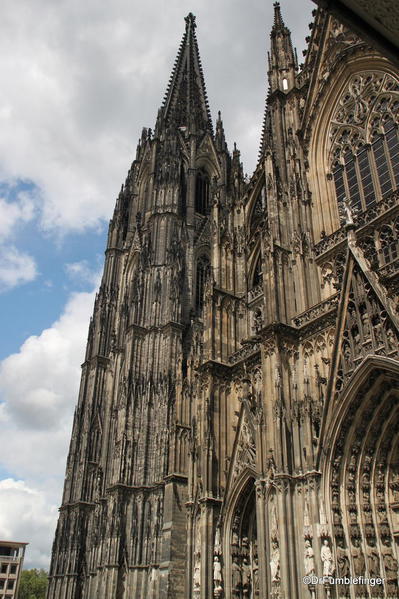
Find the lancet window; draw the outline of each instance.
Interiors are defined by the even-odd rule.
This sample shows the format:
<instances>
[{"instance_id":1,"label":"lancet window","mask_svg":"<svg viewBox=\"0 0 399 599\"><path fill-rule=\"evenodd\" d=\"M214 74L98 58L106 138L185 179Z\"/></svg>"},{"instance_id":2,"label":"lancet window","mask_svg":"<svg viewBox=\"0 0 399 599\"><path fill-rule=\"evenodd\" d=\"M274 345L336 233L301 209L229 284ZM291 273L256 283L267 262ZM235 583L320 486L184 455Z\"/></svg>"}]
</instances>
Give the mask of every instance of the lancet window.
<instances>
[{"instance_id":1,"label":"lancet window","mask_svg":"<svg viewBox=\"0 0 399 599\"><path fill-rule=\"evenodd\" d=\"M399 187L399 141L398 130L399 98L399 81L390 75L379 72L360 72L351 78L339 101L333 117L330 131L331 147L331 168L338 204L347 198L353 207L363 210Z\"/></svg>"},{"instance_id":2,"label":"lancet window","mask_svg":"<svg viewBox=\"0 0 399 599\"><path fill-rule=\"evenodd\" d=\"M202 215L207 215L209 211L209 177L205 171L201 169L198 171L196 179L195 200L195 211Z\"/></svg>"},{"instance_id":3,"label":"lancet window","mask_svg":"<svg viewBox=\"0 0 399 599\"><path fill-rule=\"evenodd\" d=\"M205 285L210 272L210 262L208 256L204 254L199 258L197 262L196 273L196 300L195 304L197 313L200 314L202 311L204 305Z\"/></svg>"},{"instance_id":4,"label":"lancet window","mask_svg":"<svg viewBox=\"0 0 399 599\"><path fill-rule=\"evenodd\" d=\"M265 189L266 188L262 187L255 201L251 215L250 222L250 238L257 232L258 228L262 222L265 217L266 211Z\"/></svg>"},{"instance_id":5,"label":"lancet window","mask_svg":"<svg viewBox=\"0 0 399 599\"><path fill-rule=\"evenodd\" d=\"M394 260L398 257L399 253L399 218L393 224L393 226L386 225L381 228L378 235L379 239L380 248L382 263L386 264Z\"/></svg>"},{"instance_id":6,"label":"lancet window","mask_svg":"<svg viewBox=\"0 0 399 599\"><path fill-rule=\"evenodd\" d=\"M252 278L252 288L254 288L261 284L262 280L262 269L260 253L257 258Z\"/></svg>"}]
</instances>

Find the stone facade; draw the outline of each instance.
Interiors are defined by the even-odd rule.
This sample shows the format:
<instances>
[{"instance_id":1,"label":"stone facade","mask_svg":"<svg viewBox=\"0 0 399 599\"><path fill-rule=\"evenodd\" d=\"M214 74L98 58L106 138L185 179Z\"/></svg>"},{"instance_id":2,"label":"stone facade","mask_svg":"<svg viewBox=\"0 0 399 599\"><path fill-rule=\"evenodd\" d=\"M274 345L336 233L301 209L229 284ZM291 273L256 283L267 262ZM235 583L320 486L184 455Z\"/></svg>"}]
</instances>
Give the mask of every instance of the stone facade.
<instances>
[{"instance_id":1,"label":"stone facade","mask_svg":"<svg viewBox=\"0 0 399 599\"><path fill-rule=\"evenodd\" d=\"M399 316L398 312L399 264L399 75L389 60L321 9L315 11L304 64L299 70L289 34L276 2L269 58L269 87L258 166L249 182L244 177L238 149L228 152L220 113L214 131L210 117L192 13L186 19L186 29L154 131L144 130L110 224L103 279L95 302L67 466L64 493L53 549L48 599L233 599L351 597L398 597L399 489ZM385 578L383 586L303 583L303 576L340 575Z\"/></svg>"}]
</instances>

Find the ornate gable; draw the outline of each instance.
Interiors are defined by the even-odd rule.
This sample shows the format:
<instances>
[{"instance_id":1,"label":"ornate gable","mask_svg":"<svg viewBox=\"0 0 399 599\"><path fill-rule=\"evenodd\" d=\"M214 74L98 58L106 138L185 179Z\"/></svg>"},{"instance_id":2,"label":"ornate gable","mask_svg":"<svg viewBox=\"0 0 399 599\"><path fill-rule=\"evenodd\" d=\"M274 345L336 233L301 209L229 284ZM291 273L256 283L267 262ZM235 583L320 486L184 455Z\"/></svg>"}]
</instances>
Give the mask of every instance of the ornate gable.
<instances>
[{"instance_id":1,"label":"ornate gable","mask_svg":"<svg viewBox=\"0 0 399 599\"><path fill-rule=\"evenodd\" d=\"M217 170L217 176L220 176L219 162L218 158L212 137L208 131L202 138L199 144L197 151L197 161L203 159L211 163L214 169Z\"/></svg>"},{"instance_id":2,"label":"ornate gable","mask_svg":"<svg viewBox=\"0 0 399 599\"><path fill-rule=\"evenodd\" d=\"M337 323L328 393L330 405L326 416L328 420L336 403L355 372L368 355L377 355L397 359L399 355L399 325L398 318L384 289L374 273L369 270L368 265L362 251L353 241L349 241L349 247L343 282Z\"/></svg>"},{"instance_id":3,"label":"ornate gable","mask_svg":"<svg viewBox=\"0 0 399 599\"><path fill-rule=\"evenodd\" d=\"M243 471L248 468L255 471L256 469L256 449L255 432L251 416L247 407L242 404L238 421L236 438L234 443L231 461L227 488L231 490L234 486L234 483Z\"/></svg>"},{"instance_id":4,"label":"ornate gable","mask_svg":"<svg viewBox=\"0 0 399 599\"><path fill-rule=\"evenodd\" d=\"M349 55L361 48L366 49L366 44L352 32L337 20L319 11L314 24L309 44L306 61L303 69L298 75L298 82L300 86L307 81L309 85L303 119L304 128L308 128L318 112L321 96L324 92L332 74L336 69L338 65L348 60Z\"/></svg>"},{"instance_id":5,"label":"ornate gable","mask_svg":"<svg viewBox=\"0 0 399 599\"><path fill-rule=\"evenodd\" d=\"M204 220L203 224L200 229L196 238L195 243L196 246L199 247L204 245L209 246L211 241L211 227L209 218L208 218Z\"/></svg>"}]
</instances>

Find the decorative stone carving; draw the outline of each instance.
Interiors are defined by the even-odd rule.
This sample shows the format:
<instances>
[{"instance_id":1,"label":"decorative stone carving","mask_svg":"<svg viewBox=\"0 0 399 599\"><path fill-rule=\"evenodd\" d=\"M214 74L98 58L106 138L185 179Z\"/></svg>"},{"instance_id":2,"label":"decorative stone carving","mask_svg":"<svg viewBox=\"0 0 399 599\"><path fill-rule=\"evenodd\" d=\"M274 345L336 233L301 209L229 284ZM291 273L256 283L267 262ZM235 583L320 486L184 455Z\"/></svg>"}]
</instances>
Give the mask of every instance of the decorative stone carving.
<instances>
[{"instance_id":1,"label":"decorative stone carving","mask_svg":"<svg viewBox=\"0 0 399 599\"><path fill-rule=\"evenodd\" d=\"M305 575L313 575L315 572L315 567L314 552L311 543L309 539L305 540L304 563L304 571Z\"/></svg>"},{"instance_id":2,"label":"decorative stone carving","mask_svg":"<svg viewBox=\"0 0 399 599\"><path fill-rule=\"evenodd\" d=\"M233 554L232 563L232 585L233 597L240 597L242 588L242 573L241 568L238 561L239 557Z\"/></svg>"},{"instance_id":3,"label":"decorative stone carving","mask_svg":"<svg viewBox=\"0 0 399 599\"><path fill-rule=\"evenodd\" d=\"M272 583L280 582L280 554L279 545L277 540L272 540L271 547L271 558L270 563L271 579Z\"/></svg>"},{"instance_id":4,"label":"decorative stone carving","mask_svg":"<svg viewBox=\"0 0 399 599\"><path fill-rule=\"evenodd\" d=\"M320 556L322 564L323 570L323 576L328 576L332 575L334 571L333 560L333 556L327 539L324 539L322 544Z\"/></svg>"},{"instance_id":5,"label":"decorative stone carving","mask_svg":"<svg viewBox=\"0 0 399 599\"><path fill-rule=\"evenodd\" d=\"M234 480L245 467L249 466L256 470L256 447L252 429L247 416L244 411L241 425L240 434L234 458L233 469L233 475L232 480Z\"/></svg>"},{"instance_id":6,"label":"decorative stone carving","mask_svg":"<svg viewBox=\"0 0 399 599\"><path fill-rule=\"evenodd\" d=\"M342 578L350 576L350 570L349 559L346 551L344 547L344 542L342 538L338 538L337 541L336 559L337 565L337 576Z\"/></svg>"},{"instance_id":7,"label":"decorative stone carving","mask_svg":"<svg viewBox=\"0 0 399 599\"><path fill-rule=\"evenodd\" d=\"M221 565L219 556L215 554L214 559L213 577L214 581L214 597L218 599L222 597L223 591L223 585Z\"/></svg>"}]
</instances>

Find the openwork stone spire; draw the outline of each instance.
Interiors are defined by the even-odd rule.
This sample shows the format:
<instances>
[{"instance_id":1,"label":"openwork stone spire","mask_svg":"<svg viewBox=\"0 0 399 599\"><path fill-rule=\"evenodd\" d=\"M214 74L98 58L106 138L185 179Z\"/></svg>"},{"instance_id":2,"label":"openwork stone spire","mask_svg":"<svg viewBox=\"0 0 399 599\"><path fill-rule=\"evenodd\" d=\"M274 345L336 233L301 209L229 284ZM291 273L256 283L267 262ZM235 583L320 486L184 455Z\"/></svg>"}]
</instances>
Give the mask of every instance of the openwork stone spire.
<instances>
[{"instance_id":1,"label":"openwork stone spire","mask_svg":"<svg viewBox=\"0 0 399 599\"><path fill-rule=\"evenodd\" d=\"M178 52L163 103L163 110L164 122L168 125L178 127L185 127L191 133L199 133L208 130L212 131L212 125L203 73L195 31L196 27L195 16L190 12L185 19L186 25L184 34Z\"/></svg>"},{"instance_id":2,"label":"openwork stone spire","mask_svg":"<svg viewBox=\"0 0 399 599\"><path fill-rule=\"evenodd\" d=\"M280 30L286 27L285 26L281 13L280 4L280 3L275 1L274 6L274 19L273 30Z\"/></svg>"},{"instance_id":3,"label":"openwork stone spire","mask_svg":"<svg viewBox=\"0 0 399 599\"><path fill-rule=\"evenodd\" d=\"M294 81L295 72L297 69L297 62L292 43L290 30L285 25L281 13L280 5L277 1L274 5L274 22L270 33L271 45L270 53L268 57L269 67L269 79L272 92L278 89L285 92L292 88Z\"/></svg>"}]
</instances>

